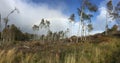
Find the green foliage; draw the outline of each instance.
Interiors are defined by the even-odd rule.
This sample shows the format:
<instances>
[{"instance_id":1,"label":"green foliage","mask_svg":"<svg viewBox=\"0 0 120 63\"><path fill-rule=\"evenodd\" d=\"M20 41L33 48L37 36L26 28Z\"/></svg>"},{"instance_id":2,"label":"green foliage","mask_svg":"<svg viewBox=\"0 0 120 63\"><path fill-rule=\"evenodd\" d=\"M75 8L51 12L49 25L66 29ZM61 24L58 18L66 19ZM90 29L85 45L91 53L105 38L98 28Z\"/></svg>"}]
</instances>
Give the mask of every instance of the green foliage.
<instances>
[{"instance_id":1,"label":"green foliage","mask_svg":"<svg viewBox=\"0 0 120 63\"><path fill-rule=\"evenodd\" d=\"M75 19L75 14L72 14L69 18L70 22L74 21L73 22L76 20Z\"/></svg>"},{"instance_id":2,"label":"green foliage","mask_svg":"<svg viewBox=\"0 0 120 63\"><path fill-rule=\"evenodd\" d=\"M120 1L116 4L118 5L113 5L113 1L111 0L107 2L109 3L106 4L107 8L107 12L109 13L109 17L116 21L119 26L120 29Z\"/></svg>"},{"instance_id":3,"label":"green foliage","mask_svg":"<svg viewBox=\"0 0 120 63\"><path fill-rule=\"evenodd\" d=\"M88 0L85 0L85 5L88 9L89 11L96 12L98 10L97 6L92 3Z\"/></svg>"},{"instance_id":4,"label":"green foliage","mask_svg":"<svg viewBox=\"0 0 120 63\"><path fill-rule=\"evenodd\" d=\"M119 26L115 25L111 28L111 31L115 31L114 32L118 31L118 27Z\"/></svg>"},{"instance_id":5,"label":"green foliage","mask_svg":"<svg viewBox=\"0 0 120 63\"><path fill-rule=\"evenodd\" d=\"M106 4L109 14L113 9L113 5L111 0Z\"/></svg>"},{"instance_id":6,"label":"green foliage","mask_svg":"<svg viewBox=\"0 0 120 63\"><path fill-rule=\"evenodd\" d=\"M31 39L32 35L32 34L27 33L23 33L19 28L17 28L13 23L10 27L6 28L2 31L2 36L3 40L10 41L20 41L27 40Z\"/></svg>"}]
</instances>

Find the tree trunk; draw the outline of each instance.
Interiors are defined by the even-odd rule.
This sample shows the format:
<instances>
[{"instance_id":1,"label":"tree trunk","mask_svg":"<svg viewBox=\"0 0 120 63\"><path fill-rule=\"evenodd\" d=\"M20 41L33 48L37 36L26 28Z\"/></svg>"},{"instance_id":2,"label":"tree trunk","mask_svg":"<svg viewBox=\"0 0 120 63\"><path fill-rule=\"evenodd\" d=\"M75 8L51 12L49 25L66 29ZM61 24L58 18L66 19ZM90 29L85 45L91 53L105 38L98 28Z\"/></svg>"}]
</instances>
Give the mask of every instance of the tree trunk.
<instances>
[{"instance_id":1,"label":"tree trunk","mask_svg":"<svg viewBox=\"0 0 120 63\"><path fill-rule=\"evenodd\" d=\"M0 38L2 41L2 32L1 21L1 13L0 15L0 31L1 33Z\"/></svg>"},{"instance_id":2,"label":"tree trunk","mask_svg":"<svg viewBox=\"0 0 120 63\"><path fill-rule=\"evenodd\" d=\"M84 26L84 41L88 40L87 39L87 37L85 36L87 36L86 32L87 30L85 24Z\"/></svg>"},{"instance_id":3,"label":"tree trunk","mask_svg":"<svg viewBox=\"0 0 120 63\"><path fill-rule=\"evenodd\" d=\"M108 35L108 20L107 17L108 19L107 13L106 11L106 22L105 31L105 35Z\"/></svg>"},{"instance_id":4,"label":"tree trunk","mask_svg":"<svg viewBox=\"0 0 120 63\"><path fill-rule=\"evenodd\" d=\"M81 24L82 24L82 16L83 12L82 14L83 8L82 6L82 8L80 18L79 26L77 36L78 34L77 38L76 43L78 43L79 36ZM81 40L82 38L82 32L81 34Z\"/></svg>"},{"instance_id":5,"label":"tree trunk","mask_svg":"<svg viewBox=\"0 0 120 63\"><path fill-rule=\"evenodd\" d=\"M83 10L84 6L83 8L84 4L84 0L82 2L81 12L80 15L80 19L78 31L77 35L78 35L76 42L77 43L78 43L80 30L80 27L82 27L82 25L80 24L84 23L82 21ZM82 38L82 33L81 34L81 40ZM81 32L82 32L82 28L81 28ZM80 26L80 25L81 25L81 26Z\"/></svg>"},{"instance_id":6,"label":"tree trunk","mask_svg":"<svg viewBox=\"0 0 120 63\"><path fill-rule=\"evenodd\" d=\"M0 33L1 31L1 13L0 15Z\"/></svg>"}]
</instances>

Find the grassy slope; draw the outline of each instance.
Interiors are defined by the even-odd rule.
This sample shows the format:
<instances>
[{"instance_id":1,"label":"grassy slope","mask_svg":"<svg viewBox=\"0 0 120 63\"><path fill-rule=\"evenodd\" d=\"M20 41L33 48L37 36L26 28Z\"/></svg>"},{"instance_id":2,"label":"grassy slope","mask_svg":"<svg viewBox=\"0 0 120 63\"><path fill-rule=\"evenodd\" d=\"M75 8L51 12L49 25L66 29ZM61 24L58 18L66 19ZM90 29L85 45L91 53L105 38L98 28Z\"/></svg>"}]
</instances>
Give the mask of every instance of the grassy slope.
<instances>
[{"instance_id":1,"label":"grassy slope","mask_svg":"<svg viewBox=\"0 0 120 63\"><path fill-rule=\"evenodd\" d=\"M35 41L37 42L26 42L22 43L20 42L12 44L4 45L0 47L1 48L0 51L0 63L120 63L120 41L119 37L115 37L111 36L113 37L106 37L96 38L95 41L102 41L99 43L91 43L87 42L81 43L69 43L65 44L61 43L49 44L51 43L47 44L46 42L46 44L42 44L42 43Z\"/></svg>"}]
</instances>

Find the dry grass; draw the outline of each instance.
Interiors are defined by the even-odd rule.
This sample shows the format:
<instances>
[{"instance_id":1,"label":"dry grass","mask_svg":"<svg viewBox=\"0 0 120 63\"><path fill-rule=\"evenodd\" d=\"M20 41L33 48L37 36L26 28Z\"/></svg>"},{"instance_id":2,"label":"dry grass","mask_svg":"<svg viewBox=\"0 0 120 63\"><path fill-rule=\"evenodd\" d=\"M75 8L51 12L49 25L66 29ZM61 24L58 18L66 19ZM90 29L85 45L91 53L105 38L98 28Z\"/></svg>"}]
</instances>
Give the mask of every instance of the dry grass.
<instances>
[{"instance_id":1,"label":"dry grass","mask_svg":"<svg viewBox=\"0 0 120 63\"><path fill-rule=\"evenodd\" d=\"M34 53L28 52L24 52L21 50L16 49L18 48L14 48L7 50L1 50L0 53L0 63L114 63L112 62L116 63L120 63L118 59L120 59L120 52L119 54L120 48L120 44L119 39L120 41L119 37L117 40L117 38L113 38L109 40L112 40L108 42L103 42L98 44L90 43L87 42L83 43L73 44L65 45L61 44L63 45L58 44L54 45L55 44L51 45L46 44L41 46L43 46L47 48L43 50L42 51L38 49L40 51L38 51ZM42 44L39 43L38 45L37 42L31 44L34 44L32 45L30 44L29 46L28 43L26 45L30 47L36 47L33 45L39 46ZM31 50L33 50L32 48Z\"/></svg>"}]
</instances>

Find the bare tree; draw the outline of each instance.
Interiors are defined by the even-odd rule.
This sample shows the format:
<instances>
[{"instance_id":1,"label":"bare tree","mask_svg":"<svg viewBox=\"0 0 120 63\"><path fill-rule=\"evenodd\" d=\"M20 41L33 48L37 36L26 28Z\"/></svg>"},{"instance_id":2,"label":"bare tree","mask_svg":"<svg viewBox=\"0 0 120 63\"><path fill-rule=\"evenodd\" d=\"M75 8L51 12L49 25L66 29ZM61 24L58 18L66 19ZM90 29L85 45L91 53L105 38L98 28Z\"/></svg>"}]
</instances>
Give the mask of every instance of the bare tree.
<instances>
[{"instance_id":1,"label":"bare tree","mask_svg":"<svg viewBox=\"0 0 120 63\"><path fill-rule=\"evenodd\" d=\"M45 27L45 20L43 19L41 19L41 21L39 25L40 29L46 28ZM40 36L42 37L42 40L44 43L45 35Z\"/></svg>"},{"instance_id":2,"label":"bare tree","mask_svg":"<svg viewBox=\"0 0 120 63\"><path fill-rule=\"evenodd\" d=\"M69 34L72 34L73 33L72 28L73 30L73 26L75 22L75 14L71 14L71 16L69 18L69 25L70 23L69 29L71 29L71 33Z\"/></svg>"},{"instance_id":3,"label":"bare tree","mask_svg":"<svg viewBox=\"0 0 120 63\"><path fill-rule=\"evenodd\" d=\"M50 30L49 29L47 36L48 41L52 41L53 35L52 31Z\"/></svg>"},{"instance_id":4,"label":"bare tree","mask_svg":"<svg viewBox=\"0 0 120 63\"><path fill-rule=\"evenodd\" d=\"M1 13L0 15L0 40L2 40L2 29L1 20L2 20L1 17ZM0 46L2 43L3 42L0 42Z\"/></svg>"},{"instance_id":5,"label":"bare tree","mask_svg":"<svg viewBox=\"0 0 120 63\"><path fill-rule=\"evenodd\" d=\"M120 29L120 0L114 8L115 8L114 13L112 13L114 21L115 19L119 27L119 31Z\"/></svg>"},{"instance_id":6,"label":"bare tree","mask_svg":"<svg viewBox=\"0 0 120 63\"><path fill-rule=\"evenodd\" d=\"M75 20L75 15L73 13L69 18L70 22L74 22Z\"/></svg>"},{"instance_id":7,"label":"bare tree","mask_svg":"<svg viewBox=\"0 0 120 63\"><path fill-rule=\"evenodd\" d=\"M50 21L46 20L46 27L50 28L48 27L50 27ZM49 30L50 29L48 29L48 30Z\"/></svg>"},{"instance_id":8,"label":"bare tree","mask_svg":"<svg viewBox=\"0 0 120 63\"><path fill-rule=\"evenodd\" d=\"M93 28L92 24L89 24L87 25L88 29L88 36L89 34L93 29Z\"/></svg>"},{"instance_id":9,"label":"bare tree","mask_svg":"<svg viewBox=\"0 0 120 63\"><path fill-rule=\"evenodd\" d=\"M16 10L18 14L19 12L20 11L16 8L10 12L7 16L7 17L4 18L5 28L6 28L8 23L9 19L8 19L10 15L14 13Z\"/></svg>"},{"instance_id":10,"label":"bare tree","mask_svg":"<svg viewBox=\"0 0 120 63\"><path fill-rule=\"evenodd\" d=\"M111 0L106 4L107 8L106 17L106 22L105 31L105 35L108 35L108 21L109 23L108 19L112 17L111 15L113 10L112 0Z\"/></svg>"},{"instance_id":11,"label":"bare tree","mask_svg":"<svg viewBox=\"0 0 120 63\"><path fill-rule=\"evenodd\" d=\"M106 5L107 7L106 22L106 36L107 34L108 21L107 18L111 18L116 21L119 27L119 31L120 29L120 0L115 7L113 4L113 1L111 0L109 0Z\"/></svg>"},{"instance_id":12,"label":"bare tree","mask_svg":"<svg viewBox=\"0 0 120 63\"><path fill-rule=\"evenodd\" d=\"M19 12L20 11L16 8L13 10L4 18L5 28L8 33L9 29L9 25L7 25L9 20L9 16L15 12L16 10L18 14ZM9 34L12 34L9 32L9 33L7 36L5 32L5 34L6 35L2 34L3 35L10 38L6 39L7 40L9 40L11 37ZM7 31L7 29L8 29L8 30ZM5 37L4 36L4 38L5 38Z\"/></svg>"},{"instance_id":13,"label":"bare tree","mask_svg":"<svg viewBox=\"0 0 120 63\"><path fill-rule=\"evenodd\" d=\"M64 33L65 38L68 38L68 34L70 31L70 29L68 27Z\"/></svg>"},{"instance_id":14,"label":"bare tree","mask_svg":"<svg viewBox=\"0 0 120 63\"><path fill-rule=\"evenodd\" d=\"M50 30L50 21L46 20L46 21L43 19L42 19L39 25L40 28L42 29L43 28L47 28L45 29Z\"/></svg>"},{"instance_id":15,"label":"bare tree","mask_svg":"<svg viewBox=\"0 0 120 63\"><path fill-rule=\"evenodd\" d=\"M45 23L44 19L42 19L39 25L39 27L42 28L40 29L45 28Z\"/></svg>"},{"instance_id":16,"label":"bare tree","mask_svg":"<svg viewBox=\"0 0 120 63\"><path fill-rule=\"evenodd\" d=\"M81 8L78 8L78 13L80 17L79 27L78 32L77 36L78 34L79 36L80 28L82 28L83 30L80 30L84 32L84 21L86 18L86 17L89 18L89 16L85 14L85 12L83 11L88 10L92 12L96 12L97 10L97 6L93 4L88 0L82 0ZM76 42L78 42L78 37L77 40ZM81 34L83 34L82 32Z\"/></svg>"},{"instance_id":17,"label":"bare tree","mask_svg":"<svg viewBox=\"0 0 120 63\"><path fill-rule=\"evenodd\" d=\"M117 21L119 28L120 31L120 0L115 8L115 10L117 14L115 15L114 16Z\"/></svg>"},{"instance_id":18,"label":"bare tree","mask_svg":"<svg viewBox=\"0 0 120 63\"><path fill-rule=\"evenodd\" d=\"M2 29L1 18L1 13L0 16L0 31L2 35ZM1 35L0 34L0 39L2 39Z\"/></svg>"},{"instance_id":19,"label":"bare tree","mask_svg":"<svg viewBox=\"0 0 120 63\"><path fill-rule=\"evenodd\" d=\"M39 25L40 28L42 29L46 29L48 33L49 30L50 32L50 21L42 19ZM50 38L48 37L47 36L48 39L47 40Z\"/></svg>"},{"instance_id":20,"label":"bare tree","mask_svg":"<svg viewBox=\"0 0 120 63\"><path fill-rule=\"evenodd\" d=\"M33 30L34 31L39 31L39 26L35 25L34 24L32 28ZM37 33L34 34L34 39L38 38L37 37Z\"/></svg>"},{"instance_id":21,"label":"bare tree","mask_svg":"<svg viewBox=\"0 0 120 63\"><path fill-rule=\"evenodd\" d=\"M0 33L1 31L1 13L0 15Z\"/></svg>"},{"instance_id":22,"label":"bare tree","mask_svg":"<svg viewBox=\"0 0 120 63\"><path fill-rule=\"evenodd\" d=\"M46 20L46 27L45 27L47 30L47 35L50 30L50 21ZM51 35L47 37L47 40L50 41L52 40L49 38L53 35L49 34ZM49 39L50 39L51 40L49 40Z\"/></svg>"}]
</instances>

